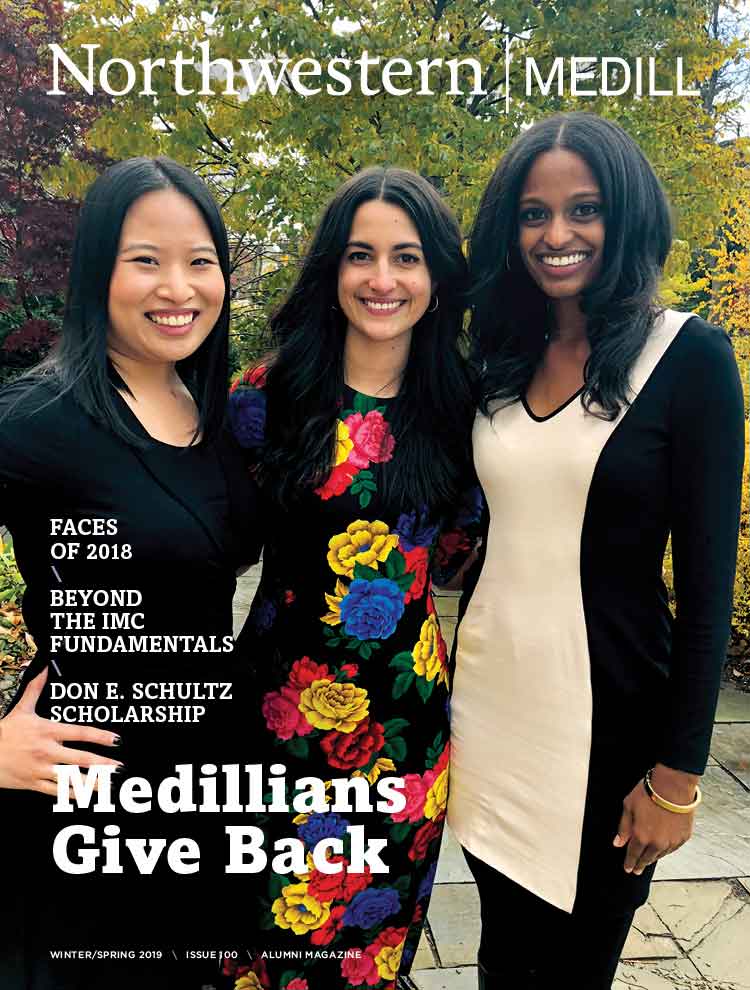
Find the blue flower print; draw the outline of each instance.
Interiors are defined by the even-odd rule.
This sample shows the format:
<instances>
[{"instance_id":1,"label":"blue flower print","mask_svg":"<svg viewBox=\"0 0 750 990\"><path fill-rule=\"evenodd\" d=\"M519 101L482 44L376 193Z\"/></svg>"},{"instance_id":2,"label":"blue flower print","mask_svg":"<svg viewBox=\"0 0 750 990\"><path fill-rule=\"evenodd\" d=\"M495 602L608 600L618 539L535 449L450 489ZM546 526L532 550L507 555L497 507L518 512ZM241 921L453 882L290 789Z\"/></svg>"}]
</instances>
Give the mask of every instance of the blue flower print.
<instances>
[{"instance_id":1,"label":"blue flower print","mask_svg":"<svg viewBox=\"0 0 750 990\"><path fill-rule=\"evenodd\" d=\"M341 602L340 615L346 634L361 640L384 639L392 635L404 611L404 594L395 582L385 578L379 578L372 581L356 578L351 584L347 594Z\"/></svg>"},{"instance_id":2,"label":"blue flower print","mask_svg":"<svg viewBox=\"0 0 750 990\"><path fill-rule=\"evenodd\" d=\"M343 919L343 926L354 926L364 929L368 929L383 921L400 910L400 900L397 892L389 888L368 888L355 896L349 905Z\"/></svg>"}]
</instances>

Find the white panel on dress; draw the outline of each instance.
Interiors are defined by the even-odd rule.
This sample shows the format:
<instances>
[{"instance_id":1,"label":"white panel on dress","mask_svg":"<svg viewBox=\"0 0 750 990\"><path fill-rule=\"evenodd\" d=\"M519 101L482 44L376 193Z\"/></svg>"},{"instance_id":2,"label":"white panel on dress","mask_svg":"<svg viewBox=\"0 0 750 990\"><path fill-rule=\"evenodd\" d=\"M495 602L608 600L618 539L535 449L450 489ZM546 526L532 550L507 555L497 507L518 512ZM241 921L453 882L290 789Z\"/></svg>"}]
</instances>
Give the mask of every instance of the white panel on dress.
<instances>
[{"instance_id":1,"label":"white panel on dress","mask_svg":"<svg viewBox=\"0 0 750 990\"><path fill-rule=\"evenodd\" d=\"M459 841L477 857L553 905L570 912L575 899L591 740L592 704L589 655L580 576L581 538L589 490L600 452L630 407L611 422L586 413L577 399L546 420L533 420L520 401L497 410L491 419L477 415L473 436L475 465L489 505L491 525L482 573L458 633L457 665L452 698L452 751L449 822ZM634 400L684 322L693 314L668 312L658 318L630 377Z\"/></svg>"}]
</instances>

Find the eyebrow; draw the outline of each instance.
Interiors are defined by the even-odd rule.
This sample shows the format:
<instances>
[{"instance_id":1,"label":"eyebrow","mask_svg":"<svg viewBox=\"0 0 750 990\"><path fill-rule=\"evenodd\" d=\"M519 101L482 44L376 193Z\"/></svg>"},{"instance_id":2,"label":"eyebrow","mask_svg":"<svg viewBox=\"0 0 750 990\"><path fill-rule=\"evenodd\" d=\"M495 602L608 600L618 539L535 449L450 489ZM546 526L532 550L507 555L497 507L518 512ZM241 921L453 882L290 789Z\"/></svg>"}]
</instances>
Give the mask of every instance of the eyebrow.
<instances>
[{"instance_id":1,"label":"eyebrow","mask_svg":"<svg viewBox=\"0 0 750 990\"><path fill-rule=\"evenodd\" d=\"M601 199L601 192L597 189L592 188L574 192L569 198L572 200L582 198L597 198ZM544 203L544 200L540 197L532 195L521 197L520 203L533 202Z\"/></svg>"},{"instance_id":2,"label":"eyebrow","mask_svg":"<svg viewBox=\"0 0 750 990\"><path fill-rule=\"evenodd\" d=\"M125 253L134 250L150 250L156 252L160 250L156 245L146 242L137 242L126 245L119 253ZM190 249L190 253L209 252L217 256L215 247L209 244L195 246Z\"/></svg>"},{"instance_id":3,"label":"eyebrow","mask_svg":"<svg viewBox=\"0 0 750 990\"><path fill-rule=\"evenodd\" d=\"M401 250L407 248L414 248L421 251L423 246L417 242L403 242L393 245L392 250ZM367 242L359 241L351 241L347 243L347 248L352 247L361 247L369 250L373 250L373 246Z\"/></svg>"}]
</instances>

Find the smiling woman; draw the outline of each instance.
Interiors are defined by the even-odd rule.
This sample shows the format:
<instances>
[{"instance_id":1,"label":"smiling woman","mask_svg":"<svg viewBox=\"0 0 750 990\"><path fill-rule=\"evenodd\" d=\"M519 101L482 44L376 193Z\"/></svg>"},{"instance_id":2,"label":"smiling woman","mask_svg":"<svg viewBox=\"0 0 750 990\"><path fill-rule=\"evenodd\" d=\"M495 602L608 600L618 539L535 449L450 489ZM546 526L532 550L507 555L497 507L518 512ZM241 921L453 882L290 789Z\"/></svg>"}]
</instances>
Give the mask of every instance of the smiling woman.
<instances>
[{"instance_id":1,"label":"smiling woman","mask_svg":"<svg viewBox=\"0 0 750 990\"><path fill-rule=\"evenodd\" d=\"M93 185L84 202L75 241L62 339L58 349L36 371L0 394L0 520L13 534L18 563L27 584L22 613L39 649L12 707L0 724L0 818L15 829L14 861L6 863L0 918L0 985L17 990L87 990L103 986L160 988L174 980L189 990L210 981L214 968L180 967L175 952L211 942L211 920L220 921L217 882L225 886L219 836L200 826L175 822L174 816L111 814L102 824L112 835L152 837L156 843L188 837L200 851L200 872L190 880L160 862L148 879L148 895L129 869L122 875L98 877L96 895L82 877L67 877L53 851L60 825L51 808L59 787L57 767L123 769L144 778L154 788L179 765L231 762L247 743L247 727L238 741L246 679L232 652L232 602L236 569L257 557L255 492L223 420L226 405L229 261L226 233L218 210L204 184L185 168L163 158L129 160L110 167ZM206 672L232 689L218 696L206 692L199 707L180 701L180 684L205 685ZM144 679L177 699L156 718L150 706L137 705ZM68 693L93 701L76 707L51 704ZM74 830L89 816L80 806L70 816Z\"/></svg>"},{"instance_id":2,"label":"smiling woman","mask_svg":"<svg viewBox=\"0 0 750 990\"><path fill-rule=\"evenodd\" d=\"M482 566L458 629L453 702L450 820L478 883L481 902L480 989L511 985L518 990L559 985L559 959L574 957L579 990L609 989L635 909L646 900L655 863L689 839L706 759L729 627L743 457L743 404L737 371L726 335L690 314L664 311L655 295L672 236L668 207L658 180L637 145L616 125L592 114L570 113L541 120L518 137L498 166L483 197L471 238L470 259L476 289L471 330L479 377L479 413L473 431L474 461L489 506ZM677 619L673 621L661 573L668 535L674 548Z\"/></svg>"}]
</instances>

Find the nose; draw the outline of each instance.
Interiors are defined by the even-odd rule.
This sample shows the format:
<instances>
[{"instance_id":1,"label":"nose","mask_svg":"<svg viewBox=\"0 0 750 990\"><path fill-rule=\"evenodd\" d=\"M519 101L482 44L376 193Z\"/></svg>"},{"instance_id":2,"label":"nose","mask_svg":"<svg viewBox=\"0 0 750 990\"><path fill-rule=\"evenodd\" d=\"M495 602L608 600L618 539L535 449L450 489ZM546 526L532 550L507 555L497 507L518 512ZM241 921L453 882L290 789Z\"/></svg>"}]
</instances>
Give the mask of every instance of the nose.
<instances>
[{"instance_id":1,"label":"nose","mask_svg":"<svg viewBox=\"0 0 750 990\"><path fill-rule=\"evenodd\" d=\"M384 295L393 290L396 284L396 280L391 270L389 260L383 259L377 266L376 270L372 273L369 282L369 286L372 291L379 295Z\"/></svg>"},{"instance_id":2,"label":"nose","mask_svg":"<svg viewBox=\"0 0 750 990\"><path fill-rule=\"evenodd\" d=\"M191 276L191 270L182 265L173 265L161 269L162 278L156 294L161 298L177 304L183 304L192 298L194 294Z\"/></svg>"},{"instance_id":3,"label":"nose","mask_svg":"<svg viewBox=\"0 0 750 990\"><path fill-rule=\"evenodd\" d=\"M571 233L567 218L562 214L555 214L550 219L544 231L544 240L552 250L559 250L564 247L570 241Z\"/></svg>"}]
</instances>

